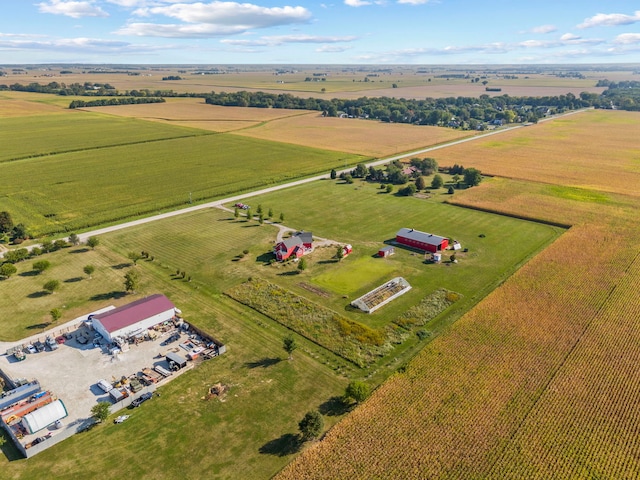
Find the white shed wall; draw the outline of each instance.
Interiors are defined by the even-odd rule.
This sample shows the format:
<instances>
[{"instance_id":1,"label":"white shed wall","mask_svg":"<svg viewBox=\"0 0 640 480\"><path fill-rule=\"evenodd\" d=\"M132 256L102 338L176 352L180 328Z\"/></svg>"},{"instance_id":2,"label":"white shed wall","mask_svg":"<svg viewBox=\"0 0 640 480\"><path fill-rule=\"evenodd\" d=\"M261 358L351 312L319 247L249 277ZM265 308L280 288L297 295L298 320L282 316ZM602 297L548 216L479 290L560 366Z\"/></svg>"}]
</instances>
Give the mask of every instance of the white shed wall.
<instances>
[{"instance_id":1,"label":"white shed wall","mask_svg":"<svg viewBox=\"0 0 640 480\"><path fill-rule=\"evenodd\" d=\"M111 332L109 340L113 342L113 338L120 337L126 338L132 335L148 329L162 322L171 320L175 315L175 310L173 309L168 310L147 318L128 326L115 331Z\"/></svg>"}]
</instances>

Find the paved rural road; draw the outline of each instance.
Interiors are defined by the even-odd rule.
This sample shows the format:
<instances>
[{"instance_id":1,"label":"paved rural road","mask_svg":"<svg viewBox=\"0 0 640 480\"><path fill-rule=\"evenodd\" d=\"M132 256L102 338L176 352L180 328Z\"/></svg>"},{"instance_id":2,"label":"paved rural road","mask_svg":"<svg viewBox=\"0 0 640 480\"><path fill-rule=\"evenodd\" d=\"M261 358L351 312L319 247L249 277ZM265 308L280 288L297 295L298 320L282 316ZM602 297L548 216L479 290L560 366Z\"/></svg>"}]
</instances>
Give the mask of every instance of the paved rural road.
<instances>
[{"instance_id":1,"label":"paved rural road","mask_svg":"<svg viewBox=\"0 0 640 480\"><path fill-rule=\"evenodd\" d=\"M77 235L82 243L90 237L120 230L135 226L208 208L216 208L228 203L233 203L259 195L329 178L329 174L323 174L254 191L201 204L136 220L83 233ZM496 135L520 128L525 128L527 125L520 124L514 126L489 132L484 134L453 141L439 145L408 152L367 163L366 167L382 165L400 159L426 153L464 143L483 139L489 136ZM542 122L582 112L589 109L582 109L573 111L560 115L539 120ZM339 174L343 172L347 173L353 169L349 168L337 173ZM26 248L32 248L37 245L34 245Z\"/></svg>"}]
</instances>

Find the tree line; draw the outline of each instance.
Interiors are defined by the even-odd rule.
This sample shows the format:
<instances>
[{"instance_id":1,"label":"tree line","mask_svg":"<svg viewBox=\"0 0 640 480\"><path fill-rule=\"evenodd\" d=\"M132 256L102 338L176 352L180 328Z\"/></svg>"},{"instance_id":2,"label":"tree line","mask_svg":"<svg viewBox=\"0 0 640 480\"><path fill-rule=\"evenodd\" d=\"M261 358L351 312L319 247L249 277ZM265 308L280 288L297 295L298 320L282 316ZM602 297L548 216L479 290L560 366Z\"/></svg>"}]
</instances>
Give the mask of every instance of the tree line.
<instances>
[{"instance_id":1,"label":"tree line","mask_svg":"<svg viewBox=\"0 0 640 480\"><path fill-rule=\"evenodd\" d=\"M212 105L268 108L305 109L322 111L325 116L334 117L341 115L349 117L374 119L386 122L446 126L474 129L481 127L485 122L511 123L516 122L536 122L544 116L587 107L611 108L612 94L602 95L584 92L577 96L571 93L565 95L533 97L534 96L514 97L505 95L491 97L485 94L478 97L459 97L412 99L384 97L349 99L336 99L301 98L290 94L276 94L242 91L232 92L211 93L205 96L205 102ZM619 108L624 108L628 103L621 97L616 97Z\"/></svg>"},{"instance_id":2,"label":"tree line","mask_svg":"<svg viewBox=\"0 0 640 480\"><path fill-rule=\"evenodd\" d=\"M77 100L72 101L69 106L69 109L88 107L102 106L125 105L138 104L161 103L166 102L165 98L159 97L116 97L118 98L100 99L87 101Z\"/></svg>"}]
</instances>

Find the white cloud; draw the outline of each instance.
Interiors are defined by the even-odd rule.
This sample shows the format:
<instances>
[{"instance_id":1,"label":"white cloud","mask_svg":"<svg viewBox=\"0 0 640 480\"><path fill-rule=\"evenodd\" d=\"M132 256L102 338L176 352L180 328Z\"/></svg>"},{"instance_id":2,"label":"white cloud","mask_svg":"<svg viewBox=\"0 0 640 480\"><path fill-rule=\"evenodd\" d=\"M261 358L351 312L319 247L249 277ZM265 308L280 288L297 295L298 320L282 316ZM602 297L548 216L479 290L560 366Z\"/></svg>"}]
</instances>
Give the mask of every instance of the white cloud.
<instances>
[{"instance_id":1,"label":"white cloud","mask_svg":"<svg viewBox=\"0 0 640 480\"><path fill-rule=\"evenodd\" d=\"M193 25L186 24L165 24L143 23L131 23L114 32L123 35L156 37L175 38L206 38L218 36L239 34L245 32L249 27L246 26L197 24Z\"/></svg>"},{"instance_id":2,"label":"white cloud","mask_svg":"<svg viewBox=\"0 0 640 480\"><path fill-rule=\"evenodd\" d=\"M616 13L612 14L605 14L599 13L589 18L585 19L583 23L579 24L577 27L581 29L604 26L615 26L632 24L640 21L640 11L636 11L633 15L619 14Z\"/></svg>"},{"instance_id":3,"label":"white cloud","mask_svg":"<svg viewBox=\"0 0 640 480\"><path fill-rule=\"evenodd\" d=\"M640 44L640 33L626 33L617 36L614 41L615 44L630 45Z\"/></svg>"},{"instance_id":4,"label":"white cloud","mask_svg":"<svg viewBox=\"0 0 640 480\"><path fill-rule=\"evenodd\" d=\"M285 35L283 36L267 36L254 40L245 40L227 39L221 40L221 43L238 46L275 46L290 43L321 43L325 44L330 43L336 43L351 42L358 38L354 36L334 37L303 35Z\"/></svg>"},{"instance_id":5,"label":"white cloud","mask_svg":"<svg viewBox=\"0 0 640 480\"><path fill-rule=\"evenodd\" d=\"M347 46L331 45L324 45L324 46L317 48L315 51L319 53L338 53L346 51L350 49L352 47Z\"/></svg>"},{"instance_id":6,"label":"white cloud","mask_svg":"<svg viewBox=\"0 0 640 480\"><path fill-rule=\"evenodd\" d=\"M68 16L72 18L93 17L109 17L108 13L103 10L98 6L94 5L94 1L74 1L50 0L47 2L39 3L38 6L40 12Z\"/></svg>"},{"instance_id":7,"label":"white cloud","mask_svg":"<svg viewBox=\"0 0 640 480\"><path fill-rule=\"evenodd\" d=\"M295 7L288 6L282 7L265 7L247 3L225 2L216 1L209 3L178 3L167 6L154 7L147 9L150 14L162 15L190 23L202 23L218 25L249 25L256 28L305 22L310 19L311 15L307 9L299 6Z\"/></svg>"},{"instance_id":8,"label":"white cloud","mask_svg":"<svg viewBox=\"0 0 640 480\"><path fill-rule=\"evenodd\" d=\"M370 5L372 4L372 2L363 0L344 0L344 4L348 6L354 7L358 7Z\"/></svg>"},{"instance_id":9,"label":"white cloud","mask_svg":"<svg viewBox=\"0 0 640 480\"><path fill-rule=\"evenodd\" d=\"M404 4L417 5L426 4L430 2L432 0L397 0L397 3L400 4Z\"/></svg>"},{"instance_id":10,"label":"white cloud","mask_svg":"<svg viewBox=\"0 0 640 480\"><path fill-rule=\"evenodd\" d=\"M169 24L156 23L132 22L119 29L116 33L126 35L183 38L203 38L223 35L240 34L254 29L302 23L306 23L311 18L311 14L306 8L298 6L270 7L263 7L255 4L217 1L206 3L199 2L193 3L186 3L182 2L169 5L146 7L139 8L133 13L138 16L160 15L185 22L181 24L167 23Z\"/></svg>"},{"instance_id":11,"label":"white cloud","mask_svg":"<svg viewBox=\"0 0 640 480\"><path fill-rule=\"evenodd\" d=\"M543 34L551 33L557 31L557 27L549 24L550 25L543 25L537 26L531 29L530 33Z\"/></svg>"},{"instance_id":12,"label":"white cloud","mask_svg":"<svg viewBox=\"0 0 640 480\"><path fill-rule=\"evenodd\" d=\"M563 34L560 38L561 41L566 41L577 40L582 38L571 33L565 33L567 34Z\"/></svg>"}]
</instances>

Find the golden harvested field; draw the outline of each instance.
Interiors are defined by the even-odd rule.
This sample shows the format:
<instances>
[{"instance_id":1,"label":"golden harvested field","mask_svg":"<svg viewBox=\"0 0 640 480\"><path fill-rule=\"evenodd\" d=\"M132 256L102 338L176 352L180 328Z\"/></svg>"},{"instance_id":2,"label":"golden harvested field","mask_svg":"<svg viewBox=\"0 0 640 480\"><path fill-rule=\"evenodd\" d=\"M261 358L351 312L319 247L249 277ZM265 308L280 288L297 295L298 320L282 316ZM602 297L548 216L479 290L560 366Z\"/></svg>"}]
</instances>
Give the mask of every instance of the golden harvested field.
<instances>
[{"instance_id":1,"label":"golden harvested field","mask_svg":"<svg viewBox=\"0 0 640 480\"><path fill-rule=\"evenodd\" d=\"M480 187L456 193L456 203L528 217L539 216L550 221L576 224L557 241L537 256L422 351L408 366L380 387L373 396L281 472L277 479L463 478L521 479L576 478L637 478L640 474L640 442L639 431L640 377L637 366L640 355L640 297L637 286L640 281L640 228L637 223L640 199L633 195L607 194L587 189L565 188L560 174L549 184L493 179ZM615 171L600 170L602 190L621 191ZM594 148L612 133L607 127L600 130L590 127ZM624 113L617 123L629 136L635 127ZM496 175L514 168L505 157L502 169L496 164ZM594 116L572 116L572 122L582 118L590 125ZM554 122L537 127L554 131L559 128ZM620 112L611 112L604 125L612 123ZM564 142L555 140L556 148L564 149ZM602 151L604 163L608 152Z\"/></svg>"},{"instance_id":2,"label":"golden harvested field","mask_svg":"<svg viewBox=\"0 0 640 480\"><path fill-rule=\"evenodd\" d=\"M119 116L130 117L214 131L223 132L245 128L280 118L293 117L309 114L309 111L299 110L255 108L225 107L206 104L202 98L175 98L168 99L166 103L115 106L91 107L81 109L83 110Z\"/></svg>"},{"instance_id":3,"label":"golden harvested field","mask_svg":"<svg viewBox=\"0 0 640 480\"><path fill-rule=\"evenodd\" d=\"M322 117L320 113L314 112L307 115L274 120L253 128L235 132L234 134L319 148L378 157L396 154L473 135L473 132L426 126L419 126L403 124L390 124L369 120Z\"/></svg>"},{"instance_id":4,"label":"golden harvested field","mask_svg":"<svg viewBox=\"0 0 640 480\"><path fill-rule=\"evenodd\" d=\"M60 113L60 108L52 105L30 101L25 99L15 98L15 95L7 94L10 92L0 92L0 118L16 117L38 115L49 113Z\"/></svg>"},{"instance_id":5,"label":"golden harvested field","mask_svg":"<svg viewBox=\"0 0 640 480\"><path fill-rule=\"evenodd\" d=\"M640 114L636 112L625 112L602 110L591 110L523 128L474 142L451 147L433 154L440 165L461 164L478 168L484 173L537 182L550 183L570 187L640 196L640 142Z\"/></svg>"}]
</instances>

